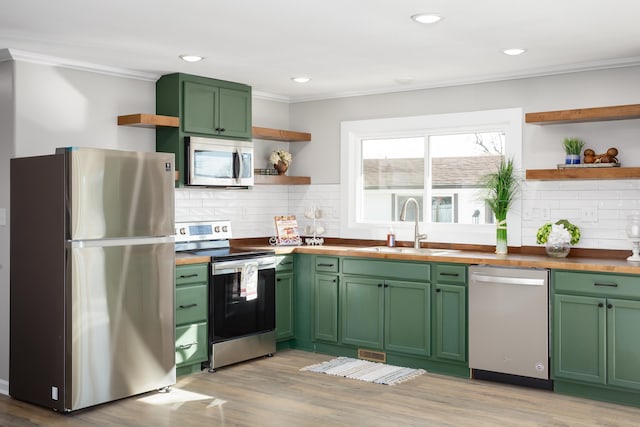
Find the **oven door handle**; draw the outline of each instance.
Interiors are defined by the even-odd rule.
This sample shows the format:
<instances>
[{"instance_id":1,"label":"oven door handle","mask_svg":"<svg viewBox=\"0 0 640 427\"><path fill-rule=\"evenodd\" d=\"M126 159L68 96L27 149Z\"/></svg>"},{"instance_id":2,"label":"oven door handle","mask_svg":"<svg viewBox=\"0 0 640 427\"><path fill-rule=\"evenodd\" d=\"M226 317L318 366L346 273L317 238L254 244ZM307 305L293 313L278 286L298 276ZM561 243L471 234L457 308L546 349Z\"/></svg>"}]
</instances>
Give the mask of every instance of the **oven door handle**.
<instances>
[{"instance_id":1,"label":"oven door handle","mask_svg":"<svg viewBox=\"0 0 640 427\"><path fill-rule=\"evenodd\" d=\"M265 258L253 261L246 260L238 261L228 261L216 262L212 263L212 275L218 275L240 273L245 265L250 262L258 262L258 270L275 269L276 264L274 257L269 257L265 259Z\"/></svg>"}]
</instances>

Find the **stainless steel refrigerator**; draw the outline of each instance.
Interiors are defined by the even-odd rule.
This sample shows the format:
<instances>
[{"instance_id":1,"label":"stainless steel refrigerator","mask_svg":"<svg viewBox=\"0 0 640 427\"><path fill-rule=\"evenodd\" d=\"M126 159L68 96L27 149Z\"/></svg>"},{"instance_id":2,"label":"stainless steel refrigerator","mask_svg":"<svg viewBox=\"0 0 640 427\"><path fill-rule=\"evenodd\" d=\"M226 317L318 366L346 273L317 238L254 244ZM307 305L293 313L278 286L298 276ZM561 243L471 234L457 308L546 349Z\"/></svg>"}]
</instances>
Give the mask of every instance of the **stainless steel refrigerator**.
<instances>
[{"instance_id":1,"label":"stainless steel refrigerator","mask_svg":"<svg viewBox=\"0 0 640 427\"><path fill-rule=\"evenodd\" d=\"M11 159L10 232L10 363L9 392L12 397L64 412L72 411L173 385L175 381L174 279L175 275L174 226L174 154L124 151L73 147L58 149L54 155Z\"/></svg>"}]
</instances>

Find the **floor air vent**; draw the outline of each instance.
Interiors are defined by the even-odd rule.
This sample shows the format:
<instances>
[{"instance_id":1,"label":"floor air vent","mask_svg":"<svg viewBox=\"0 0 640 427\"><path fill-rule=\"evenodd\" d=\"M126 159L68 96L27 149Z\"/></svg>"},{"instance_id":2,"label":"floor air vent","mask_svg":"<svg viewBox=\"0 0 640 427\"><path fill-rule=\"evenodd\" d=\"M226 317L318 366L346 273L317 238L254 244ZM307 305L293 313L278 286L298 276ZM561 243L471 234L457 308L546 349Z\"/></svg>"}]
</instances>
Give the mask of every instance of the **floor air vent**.
<instances>
[{"instance_id":1,"label":"floor air vent","mask_svg":"<svg viewBox=\"0 0 640 427\"><path fill-rule=\"evenodd\" d=\"M362 349L358 349L358 358L374 362L386 363L386 353L384 352L375 351Z\"/></svg>"}]
</instances>

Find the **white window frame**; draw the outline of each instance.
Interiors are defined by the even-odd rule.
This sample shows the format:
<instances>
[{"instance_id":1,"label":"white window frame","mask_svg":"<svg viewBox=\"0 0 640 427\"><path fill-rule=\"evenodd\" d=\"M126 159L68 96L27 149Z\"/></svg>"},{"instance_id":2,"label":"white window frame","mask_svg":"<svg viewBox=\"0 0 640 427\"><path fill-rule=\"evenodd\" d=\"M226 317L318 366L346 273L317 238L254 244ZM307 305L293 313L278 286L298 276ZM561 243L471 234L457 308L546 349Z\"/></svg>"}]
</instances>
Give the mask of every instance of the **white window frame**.
<instances>
[{"instance_id":1,"label":"white window frame","mask_svg":"<svg viewBox=\"0 0 640 427\"><path fill-rule=\"evenodd\" d=\"M505 109L393 118L347 121L341 123L341 189L342 197L340 221L340 235L346 238L382 240L392 224L398 240L413 241L414 222L374 223L363 223L357 221L363 208L362 199L359 193L363 186L362 157L360 141L364 139L421 136L437 135L486 131L504 131L506 143L504 155L506 159L513 159L514 168L522 178L522 148L523 112L521 108ZM495 245L496 235L495 224L452 224L424 222L420 221L420 231L429 235L427 241L435 242L469 244ZM508 246L522 246L522 204L520 191L515 199L507 215ZM425 186L430 185L430 171L425 166ZM431 200L431 194L429 189L425 200ZM420 212L421 218L431 218L424 216L424 212Z\"/></svg>"}]
</instances>

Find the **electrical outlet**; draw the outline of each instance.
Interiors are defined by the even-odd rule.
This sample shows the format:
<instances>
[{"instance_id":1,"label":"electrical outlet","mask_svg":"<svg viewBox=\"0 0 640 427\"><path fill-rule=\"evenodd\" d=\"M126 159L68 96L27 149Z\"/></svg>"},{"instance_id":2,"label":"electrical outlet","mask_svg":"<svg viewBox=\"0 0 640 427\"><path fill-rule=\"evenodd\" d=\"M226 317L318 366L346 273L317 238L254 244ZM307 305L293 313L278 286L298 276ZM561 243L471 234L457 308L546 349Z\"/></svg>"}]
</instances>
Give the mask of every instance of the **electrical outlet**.
<instances>
[{"instance_id":1,"label":"electrical outlet","mask_svg":"<svg viewBox=\"0 0 640 427\"><path fill-rule=\"evenodd\" d=\"M545 207L540 209L541 215L541 219L544 220L549 220L550 218L550 208Z\"/></svg>"},{"instance_id":2,"label":"electrical outlet","mask_svg":"<svg viewBox=\"0 0 640 427\"><path fill-rule=\"evenodd\" d=\"M582 222L597 222L598 220L598 208L596 207L585 207L581 209L581 218Z\"/></svg>"}]
</instances>

